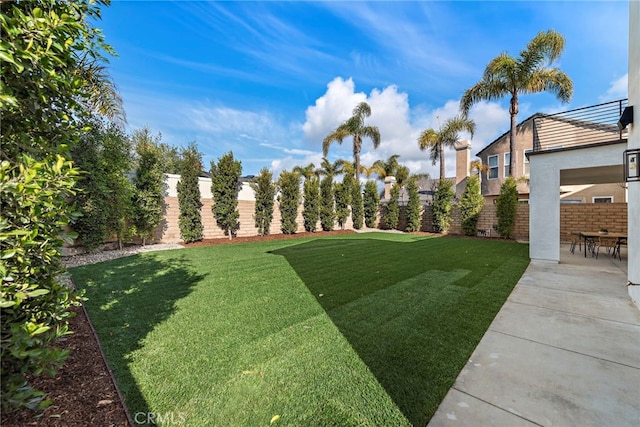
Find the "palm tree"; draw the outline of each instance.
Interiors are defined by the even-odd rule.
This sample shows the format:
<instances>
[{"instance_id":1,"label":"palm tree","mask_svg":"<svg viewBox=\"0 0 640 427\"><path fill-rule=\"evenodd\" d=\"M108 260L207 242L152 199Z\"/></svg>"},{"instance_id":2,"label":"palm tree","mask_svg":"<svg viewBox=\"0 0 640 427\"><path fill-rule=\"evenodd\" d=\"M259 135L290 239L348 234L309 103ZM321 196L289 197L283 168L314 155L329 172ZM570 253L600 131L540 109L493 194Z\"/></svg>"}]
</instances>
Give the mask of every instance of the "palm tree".
<instances>
[{"instance_id":1,"label":"palm tree","mask_svg":"<svg viewBox=\"0 0 640 427\"><path fill-rule=\"evenodd\" d=\"M352 117L346 120L327 136L323 139L323 156L327 156L329 147L333 141L337 141L340 145L345 137L353 136L353 152L355 167L355 178L359 181L360 157L360 153L362 146L362 141L363 137L369 137L372 141L375 149L380 145L380 134L379 129L375 126L364 126L364 119L372 114L369 106L366 102L362 102L354 108Z\"/></svg>"},{"instance_id":2,"label":"palm tree","mask_svg":"<svg viewBox=\"0 0 640 427\"><path fill-rule=\"evenodd\" d=\"M463 131L469 132L472 138L475 131L475 123L470 119L464 116L457 116L447 120L437 131L431 128L424 130L418 139L418 143L421 150L430 149L430 157L434 166L438 160L440 163L440 180L445 179L445 160L444 151L446 147L453 147L459 139L459 133Z\"/></svg>"},{"instance_id":3,"label":"palm tree","mask_svg":"<svg viewBox=\"0 0 640 427\"><path fill-rule=\"evenodd\" d=\"M543 92L551 92L563 103L569 102L573 93L573 84L568 75L556 67L550 68L551 64L559 57L564 48L565 40L563 36L552 30L538 34L529 42L525 50L521 51L519 57L515 58L505 52L490 61L485 70L482 80L477 83L465 92L460 102L460 108L463 114L467 115L472 105L483 100L495 100L511 95L509 113L511 117L510 130L510 173L512 177L516 170L516 155L514 157L517 120L519 105L518 95Z\"/></svg>"},{"instance_id":4,"label":"palm tree","mask_svg":"<svg viewBox=\"0 0 640 427\"><path fill-rule=\"evenodd\" d=\"M397 170L400 165L397 159L401 156L397 154L394 154L387 159L387 161L382 160L378 160L373 164L371 168L373 172L377 174L380 180L384 181L385 178L389 176L395 176Z\"/></svg>"},{"instance_id":5,"label":"palm tree","mask_svg":"<svg viewBox=\"0 0 640 427\"><path fill-rule=\"evenodd\" d=\"M315 168L315 164L311 163L304 167L300 166L296 166L293 168L293 172L295 172L305 178L305 181L315 176L318 176L318 172Z\"/></svg>"},{"instance_id":6,"label":"palm tree","mask_svg":"<svg viewBox=\"0 0 640 427\"><path fill-rule=\"evenodd\" d=\"M332 163L325 157L324 157L321 163L321 167L317 170L317 174L332 178L337 175L343 172L344 163L344 159L339 159Z\"/></svg>"}]
</instances>

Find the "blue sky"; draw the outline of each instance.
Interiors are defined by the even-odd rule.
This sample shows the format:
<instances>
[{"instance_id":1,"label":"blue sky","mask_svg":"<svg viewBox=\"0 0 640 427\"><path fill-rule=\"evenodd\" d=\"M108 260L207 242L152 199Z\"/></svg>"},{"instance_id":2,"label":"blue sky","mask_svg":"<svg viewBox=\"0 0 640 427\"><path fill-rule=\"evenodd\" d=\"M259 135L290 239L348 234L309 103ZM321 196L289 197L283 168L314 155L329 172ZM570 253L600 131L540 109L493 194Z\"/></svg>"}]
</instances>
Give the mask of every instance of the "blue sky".
<instances>
[{"instance_id":1,"label":"blue sky","mask_svg":"<svg viewBox=\"0 0 640 427\"><path fill-rule=\"evenodd\" d=\"M382 141L377 151L365 140L361 157L365 165L394 154L415 173L428 173L437 177L437 168L418 147L416 138L426 127L435 127L457 113L460 95L479 80L488 61L505 50L516 56L538 32L553 29L566 36L566 49L557 64L574 80L575 94L570 104L562 104L548 93L521 97L519 121L536 112L560 111L627 97L628 3L619 1L557 2L445 2L371 2L357 1L305 2L115 1L102 11L103 20L97 23L119 56L110 60L110 70L124 100L129 130L148 126L154 133L161 132L163 142L181 147L195 140L207 164L231 150L243 164L243 174L255 174L265 166L277 173L286 168L320 162L323 137L349 116L355 104L367 100L373 111L367 122L380 128ZM474 155L508 128L508 98L498 102L482 103L472 108L470 115L476 122L477 132L472 141ZM331 146L329 159L352 158L351 142ZM446 164L448 175L454 174L453 152L448 154Z\"/></svg>"}]
</instances>

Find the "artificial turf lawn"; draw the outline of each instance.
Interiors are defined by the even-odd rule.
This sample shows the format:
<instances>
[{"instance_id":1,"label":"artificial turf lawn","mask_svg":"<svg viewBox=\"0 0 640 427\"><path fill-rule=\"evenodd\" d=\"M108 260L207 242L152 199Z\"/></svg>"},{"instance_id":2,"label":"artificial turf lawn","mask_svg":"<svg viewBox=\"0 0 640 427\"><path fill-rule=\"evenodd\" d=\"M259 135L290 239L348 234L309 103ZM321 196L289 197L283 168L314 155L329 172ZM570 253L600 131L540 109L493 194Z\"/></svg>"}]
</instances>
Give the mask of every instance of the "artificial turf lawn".
<instances>
[{"instance_id":1,"label":"artificial turf lawn","mask_svg":"<svg viewBox=\"0 0 640 427\"><path fill-rule=\"evenodd\" d=\"M274 415L280 415L277 425L426 425L529 262L527 245L504 241L373 233L197 248L144 254L71 270L78 287L86 291L86 306L132 416L142 412L152 412L185 425L267 425Z\"/></svg>"}]
</instances>

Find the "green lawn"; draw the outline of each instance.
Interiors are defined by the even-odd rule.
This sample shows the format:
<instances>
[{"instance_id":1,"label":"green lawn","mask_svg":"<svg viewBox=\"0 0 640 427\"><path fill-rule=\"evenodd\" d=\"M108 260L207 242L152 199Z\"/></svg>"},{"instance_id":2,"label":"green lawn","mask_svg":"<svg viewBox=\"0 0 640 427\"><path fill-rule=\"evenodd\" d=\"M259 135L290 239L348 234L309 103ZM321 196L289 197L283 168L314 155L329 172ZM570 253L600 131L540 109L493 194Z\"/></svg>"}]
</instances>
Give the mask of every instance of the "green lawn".
<instances>
[{"instance_id":1,"label":"green lawn","mask_svg":"<svg viewBox=\"0 0 640 427\"><path fill-rule=\"evenodd\" d=\"M73 269L72 274L79 288L86 290L86 306L131 413L150 412L171 416L187 425L268 425L275 414L281 416L273 425L425 425L433 413L528 264L528 246L512 242L375 233L208 247L151 253Z\"/></svg>"}]
</instances>

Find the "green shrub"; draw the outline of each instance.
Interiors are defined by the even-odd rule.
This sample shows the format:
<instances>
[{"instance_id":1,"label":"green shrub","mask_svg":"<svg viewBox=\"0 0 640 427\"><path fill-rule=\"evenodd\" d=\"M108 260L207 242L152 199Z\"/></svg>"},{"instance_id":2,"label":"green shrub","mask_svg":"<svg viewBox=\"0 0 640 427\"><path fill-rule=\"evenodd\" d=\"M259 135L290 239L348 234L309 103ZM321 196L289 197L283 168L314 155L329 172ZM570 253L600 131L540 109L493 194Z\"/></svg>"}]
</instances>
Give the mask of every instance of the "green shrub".
<instances>
[{"instance_id":1,"label":"green shrub","mask_svg":"<svg viewBox=\"0 0 640 427\"><path fill-rule=\"evenodd\" d=\"M387 204L386 209L384 213L384 223L388 229L396 229L398 225L399 219L399 204L400 186L394 183L390 192L390 198Z\"/></svg>"},{"instance_id":2,"label":"green shrub","mask_svg":"<svg viewBox=\"0 0 640 427\"><path fill-rule=\"evenodd\" d=\"M453 188L453 183L450 181L441 179L438 183L434 197L432 209L433 209L433 225L436 233L446 233L450 227L451 219L451 212L455 195Z\"/></svg>"},{"instance_id":3,"label":"green shrub","mask_svg":"<svg viewBox=\"0 0 640 427\"><path fill-rule=\"evenodd\" d=\"M351 187L351 208L352 220L354 229L358 230L362 228L363 224L364 216L364 209L362 192L362 188L360 182L354 180Z\"/></svg>"},{"instance_id":4,"label":"green shrub","mask_svg":"<svg viewBox=\"0 0 640 427\"><path fill-rule=\"evenodd\" d=\"M319 219L320 195L320 186L319 179L314 176L306 179L303 185L304 200L303 207L304 228L308 232L315 232L317 228L317 224Z\"/></svg>"},{"instance_id":5,"label":"green shrub","mask_svg":"<svg viewBox=\"0 0 640 427\"><path fill-rule=\"evenodd\" d=\"M477 234L477 225L480 214L484 205L484 198L480 191L480 183L478 175L472 175L467 178L464 192L459 203L462 227L462 228L465 235L474 236Z\"/></svg>"},{"instance_id":6,"label":"green shrub","mask_svg":"<svg viewBox=\"0 0 640 427\"><path fill-rule=\"evenodd\" d=\"M153 233L161 221L164 208L164 192L166 184L162 167L162 152L159 146L159 136L153 139L148 129L144 128L133 132L132 138L137 156L137 164L134 182L135 189L134 194L134 223L137 233L142 239L143 245L147 244L146 239L153 237Z\"/></svg>"},{"instance_id":7,"label":"green shrub","mask_svg":"<svg viewBox=\"0 0 640 427\"><path fill-rule=\"evenodd\" d=\"M0 221L0 246L2 287L0 293L1 343L2 410L24 407L34 409L44 407L50 402L43 400L43 393L32 390L27 381L30 376L46 373L53 375L67 357L67 352L54 347L55 342L67 333L67 321L71 314L67 311L71 305L78 305L78 299L73 295L71 290L59 282L57 276L65 270L60 261L60 249L64 240L70 243L72 235L61 235L61 229L67 225L73 215L68 206L78 172L71 163L60 156L51 156L42 161L36 161L25 155L19 157L15 165L3 160L0 166L0 198L2 202L2 217Z\"/></svg>"},{"instance_id":8,"label":"green shrub","mask_svg":"<svg viewBox=\"0 0 640 427\"><path fill-rule=\"evenodd\" d=\"M190 143L188 147L182 150L181 157L181 178L177 185L179 208L179 225L181 237L185 243L189 243L202 240L203 236L203 228L201 216L201 196L198 183L198 178L202 168L202 155L198 151L195 143Z\"/></svg>"},{"instance_id":9,"label":"green shrub","mask_svg":"<svg viewBox=\"0 0 640 427\"><path fill-rule=\"evenodd\" d=\"M278 183L280 192L279 199L279 205L281 216L281 230L283 234L294 234L297 230L298 225L296 221L300 196L300 177L297 173L284 170L281 172Z\"/></svg>"},{"instance_id":10,"label":"green shrub","mask_svg":"<svg viewBox=\"0 0 640 427\"><path fill-rule=\"evenodd\" d=\"M518 199L517 181L512 177L508 177L502 185L496 204L496 214L498 218L497 231L503 237L508 238L512 238L513 227L515 223L515 219Z\"/></svg>"},{"instance_id":11,"label":"green shrub","mask_svg":"<svg viewBox=\"0 0 640 427\"><path fill-rule=\"evenodd\" d=\"M334 183L335 207L336 219L341 229L344 229L344 226L350 214L349 210L350 198L350 184L344 182L342 183Z\"/></svg>"},{"instance_id":12,"label":"green shrub","mask_svg":"<svg viewBox=\"0 0 640 427\"><path fill-rule=\"evenodd\" d=\"M270 226L273 219L274 203L274 199L276 191L276 185L272 182L273 175L267 168L263 168L255 179L256 180L250 184L255 193L256 202L254 214L255 226L258 230L258 235L268 235L270 231Z\"/></svg>"},{"instance_id":13,"label":"green shrub","mask_svg":"<svg viewBox=\"0 0 640 427\"><path fill-rule=\"evenodd\" d=\"M408 202L406 210L407 224L406 231L410 232L419 231L421 228L421 207L418 187L414 179L411 179L407 184Z\"/></svg>"},{"instance_id":14,"label":"green shrub","mask_svg":"<svg viewBox=\"0 0 640 427\"><path fill-rule=\"evenodd\" d=\"M323 178L320 184L320 208L319 213L321 225L323 231L329 231L333 230L335 219L335 214L334 205L335 201L334 196L334 189L332 176L328 175Z\"/></svg>"},{"instance_id":15,"label":"green shrub","mask_svg":"<svg viewBox=\"0 0 640 427\"><path fill-rule=\"evenodd\" d=\"M229 152L218 159L218 163L211 162L211 189L213 197L213 202L212 211L218 225L231 240L240 227L238 205L238 196L240 188L239 180L242 172L241 162L234 159L233 153Z\"/></svg>"},{"instance_id":16,"label":"green shrub","mask_svg":"<svg viewBox=\"0 0 640 427\"><path fill-rule=\"evenodd\" d=\"M376 182L370 179L365 185L363 197L363 204L365 225L370 228L375 227L379 205L380 200L377 187Z\"/></svg>"}]
</instances>

